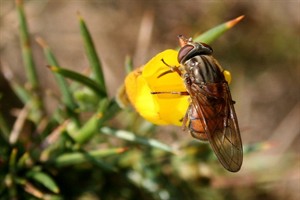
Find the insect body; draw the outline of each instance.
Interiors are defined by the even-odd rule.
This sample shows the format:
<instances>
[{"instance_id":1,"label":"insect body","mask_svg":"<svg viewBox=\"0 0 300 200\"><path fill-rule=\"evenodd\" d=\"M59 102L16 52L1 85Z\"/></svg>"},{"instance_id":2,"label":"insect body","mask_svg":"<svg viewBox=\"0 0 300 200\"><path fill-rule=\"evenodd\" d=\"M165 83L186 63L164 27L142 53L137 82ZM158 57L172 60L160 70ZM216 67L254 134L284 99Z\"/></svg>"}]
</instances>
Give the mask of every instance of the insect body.
<instances>
[{"instance_id":1,"label":"insect body","mask_svg":"<svg viewBox=\"0 0 300 200\"><path fill-rule=\"evenodd\" d=\"M212 56L213 51L211 47L203 43L192 42L192 40L179 35L179 41L181 45L181 48L178 54L178 60L181 66L179 67L170 67L172 72L176 72L183 78L188 94L190 97L190 104L186 114L183 120L183 127L187 126L192 136L200 140L208 141L220 162L226 169L232 172L238 172L242 164L243 156L242 143L236 114L233 106L234 102L232 99L228 84L224 76L222 67L218 63Z\"/></svg>"}]
</instances>

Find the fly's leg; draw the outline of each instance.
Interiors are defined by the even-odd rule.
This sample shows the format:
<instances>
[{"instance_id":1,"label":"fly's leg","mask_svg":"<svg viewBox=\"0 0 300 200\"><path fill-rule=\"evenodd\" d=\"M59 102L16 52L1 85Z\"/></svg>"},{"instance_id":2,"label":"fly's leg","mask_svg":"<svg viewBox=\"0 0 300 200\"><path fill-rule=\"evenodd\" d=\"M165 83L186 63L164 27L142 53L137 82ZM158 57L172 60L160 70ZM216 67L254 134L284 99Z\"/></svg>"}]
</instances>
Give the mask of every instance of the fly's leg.
<instances>
[{"instance_id":1,"label":"fly's leg","mask_svg":"<svg viewBox=\"0 0 300 200\"><path fill-rule=\"evenodd\" d=\"M161 60L166 66L170 68L170 70L164 72L157 77L158 78L159 78L169 73L171 73L175 72L180 76L182 76L182 73L178 67L172 66L171 66L164 61L164 59L161 59Z\"/></svg>"},{"instance_id":2,"label":"fly's leg","mask_svg":"<svg viewBox=\"0 0 300 200\"><path fill-rule=\"evenodd\" d=\"M190 94L186 91L179 92L173 91L167 92L161 91L163 92L151 92L151 94L173 94L185 96L189 95ZM190 109L191 105L190 104L185 115L182 120L182 129L185 130L187 126L186 127L189 118L188 113L188 112Z\"/></svg>"},{"instance_id":3,"label":"fly's leg","mask_svg":"<svg viewBox=\"0 0 300 200\"><path fill-rule=\"evenodd\" d=\"M184 117L182 121L182 130L185 131L186 130L187 124L189 117L189 111L191 107L191 104L190 104Z\"/></svg>"},{"instance_id":4,"label":"fly's leg","mask_svg":"<svg viewBox=\"0 0 300 200\"><path fill-rule=\"evenodd\" d=\"M161 60L166 66L170 68L171 69L160 74L157 78L159 78L170 73L176 72L179 76L182 76L182 73L178 67L172 66L171 66L164 61L164 59L161 59ZM176 91L164 91L160 92L151 92L151 94L166 94L183 95L191 95L187 92L189 91L174 92Z\"/></svg>"},{"instance_id":5,"label":"fly's leg","mask_svg":"<svg viewBox=\"0 0 300 200\"><path fill-rule=\"evenodd\" d=\"M185 96L189 95L190 94L186 91L180 91L182 92L178 91L180 92L174 91L162 91L160 92L151 92L151 94L171 94Z\"/></svg>"}]
</instances>

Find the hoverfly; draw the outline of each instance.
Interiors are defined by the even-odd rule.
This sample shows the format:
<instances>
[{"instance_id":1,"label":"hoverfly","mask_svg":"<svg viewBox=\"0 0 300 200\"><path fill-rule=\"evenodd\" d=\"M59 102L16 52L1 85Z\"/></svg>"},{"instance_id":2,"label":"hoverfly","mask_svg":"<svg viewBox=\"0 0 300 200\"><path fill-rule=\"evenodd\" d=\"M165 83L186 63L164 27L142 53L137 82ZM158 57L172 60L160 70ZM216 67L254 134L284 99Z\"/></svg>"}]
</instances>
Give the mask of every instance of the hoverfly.
<instances>
[{"instance_id":1,"label":"hoverfly","mask_svg":"<svg viewBox=\"0 0 300 200\"><path fill-rule=\"evenodd\" d=\"M209 45L203 43L193 42L191 38L187 39L181 35L179 36L179 41L181 48L179 51L178 56L179 67L174 66L170 66L163 60L161 61L171 69L163 73L159 77L172 72L177 72L182 78L186 87L187 92L180 92L181 95L190 95L190 104L183 120L183 128L188 127L190 133L193 137L202 141L208 141L221 164L229 171L236 172L241 168L243 157L242 143L237 118L234 107L234 102L232 99L228 84L223 73L224 71L218 62L213 58L212 54L213 50ZM157 94L161 92L153 92L153 94Z\"/></svg>"}]
</instances>

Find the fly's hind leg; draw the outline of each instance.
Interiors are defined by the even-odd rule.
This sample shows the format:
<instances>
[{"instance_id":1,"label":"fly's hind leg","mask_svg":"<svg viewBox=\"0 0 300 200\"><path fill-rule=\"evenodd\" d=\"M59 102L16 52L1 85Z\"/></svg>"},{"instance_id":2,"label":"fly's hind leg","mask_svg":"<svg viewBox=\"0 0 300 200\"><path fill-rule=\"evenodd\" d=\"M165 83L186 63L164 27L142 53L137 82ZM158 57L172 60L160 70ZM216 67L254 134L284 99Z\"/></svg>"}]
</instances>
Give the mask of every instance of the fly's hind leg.
<instances>
[{"instance_id":1,"label":"fly's hind leg","mask_svg":"<svg viewBox=\"0 0 300 200\"><path fill-rule=\"evenodd\" d=\"M187 127L187 125L189 118L189 111L191 107L191 104L190 104L184 117L182 120L182 130L185 131Z\"/></svg>"}]
</instances>

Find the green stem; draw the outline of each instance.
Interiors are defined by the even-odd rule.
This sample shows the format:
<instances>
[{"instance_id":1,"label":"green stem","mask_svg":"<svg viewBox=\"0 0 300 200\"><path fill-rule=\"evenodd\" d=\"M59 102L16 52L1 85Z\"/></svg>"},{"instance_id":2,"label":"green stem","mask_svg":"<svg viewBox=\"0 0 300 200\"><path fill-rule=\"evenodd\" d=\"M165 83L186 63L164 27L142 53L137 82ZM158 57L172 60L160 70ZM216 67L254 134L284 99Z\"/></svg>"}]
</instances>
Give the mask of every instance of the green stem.
<instances>
[{"instance_id":1,"label":"green stem","mask_svg":"<svg viewBox=\"0 0 300 200\"><path fill-rule=\"evenodd\" d=\"M115 130L108 127L104 127L100 129L103 134L114 136L128 141L129 141L152 147L160 149L166 151L170 153L174 153L174 152L171 147L156 140L143 137L137 135L131 132L124 130Z\"/></svg>"},{"instance_id":2,"label":"green stem","mask_svg":"<svg viewBox=\"0 0 300 200\"><path fill-rule=\"evenodd\" d=\"M105 157L106 156L114 155L122 153L127 150L125 149L127 148L115 148L111 149L104 149L96 150L88 152L82 152L66 153L61 155L55 159L54 164L59 167L71 165L78 164L86 162Z\"/></svg>"}]
</instances>

